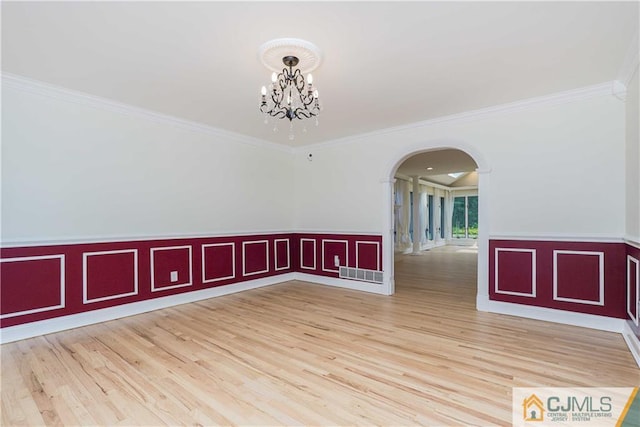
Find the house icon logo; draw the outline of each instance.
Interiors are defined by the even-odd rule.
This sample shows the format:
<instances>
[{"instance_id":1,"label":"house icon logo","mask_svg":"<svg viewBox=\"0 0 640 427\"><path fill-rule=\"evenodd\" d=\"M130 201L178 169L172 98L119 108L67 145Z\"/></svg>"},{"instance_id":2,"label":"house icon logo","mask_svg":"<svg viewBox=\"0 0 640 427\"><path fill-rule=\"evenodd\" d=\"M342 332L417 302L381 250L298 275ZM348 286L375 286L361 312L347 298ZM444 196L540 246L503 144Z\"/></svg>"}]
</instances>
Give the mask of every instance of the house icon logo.
<instances>
[{"instance_id":1,"label":"house icon logo","mask_svg":"<svg viewBox=\"0 0 640 427\"><path fill-rule=\"evenodd\" d=\"M523 415L524 421L544 421L544 412L545 412L543 403L534 393L532 395L524 399L523 404Z\"/></svg>"}]
</instances>

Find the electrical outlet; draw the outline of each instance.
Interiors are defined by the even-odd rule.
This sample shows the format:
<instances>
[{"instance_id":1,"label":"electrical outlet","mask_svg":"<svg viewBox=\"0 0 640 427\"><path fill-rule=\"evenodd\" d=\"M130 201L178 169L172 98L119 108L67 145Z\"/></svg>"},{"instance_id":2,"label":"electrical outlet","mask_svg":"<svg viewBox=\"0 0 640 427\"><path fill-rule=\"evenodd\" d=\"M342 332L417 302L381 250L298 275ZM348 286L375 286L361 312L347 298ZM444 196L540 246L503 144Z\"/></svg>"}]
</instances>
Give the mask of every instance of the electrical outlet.
<instances>
[{"instance_id":1,"label":"electrical outlet","mask_svg":"<svg viewBox=\"0 0 640 427\"><path fill-rule=\"evenodd\" d=\"M174 283L178 281L178 272L176 271L171 271L170 274L170 280L173 284Z\"/></svg>"},{"instance_id":2,"label":"electrical outlet","mask_svg":"<svg viewBox=\"0 0 640 427\"><path fill-rule=\"evenodd\" d=\"M338 255L335 255L334 258L334 266L339 267L340 265L340 260Z\"/></svg>"}]
</instances>

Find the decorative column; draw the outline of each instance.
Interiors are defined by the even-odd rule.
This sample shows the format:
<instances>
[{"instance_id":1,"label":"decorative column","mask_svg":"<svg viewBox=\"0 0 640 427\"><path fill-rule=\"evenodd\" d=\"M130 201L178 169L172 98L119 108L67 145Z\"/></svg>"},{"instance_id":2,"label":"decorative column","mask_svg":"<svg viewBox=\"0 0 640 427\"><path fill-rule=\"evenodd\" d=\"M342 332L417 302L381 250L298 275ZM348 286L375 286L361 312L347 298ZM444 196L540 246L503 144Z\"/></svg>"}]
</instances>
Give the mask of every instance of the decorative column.
<instances>
[{"instance_id":1,"label":"decorative column","mask_svg":"<svg viewBox=\"0 0 640 427\"><path fill-rule=\"evenodd\" d=\"M412 233L413 247L413 254L419 254L421 247L421 243L423 231L423 227L420 215L420 198L419 177L415 176L412 178L413 190L413 207L412 211L413 219L413 229Z\"/></svg>"}]
</instances>

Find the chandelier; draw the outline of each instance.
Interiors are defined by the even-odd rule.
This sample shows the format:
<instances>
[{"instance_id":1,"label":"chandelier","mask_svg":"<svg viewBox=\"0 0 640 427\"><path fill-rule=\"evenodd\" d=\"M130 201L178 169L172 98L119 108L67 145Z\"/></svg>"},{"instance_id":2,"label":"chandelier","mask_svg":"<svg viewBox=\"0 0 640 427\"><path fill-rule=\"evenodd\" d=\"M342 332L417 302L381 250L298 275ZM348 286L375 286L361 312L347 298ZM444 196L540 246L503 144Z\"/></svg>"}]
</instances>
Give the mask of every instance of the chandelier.
<instances>
[{"instance_id":1,"label":"chandelier","mask_svg":"<svg viewBox=\"0 0 640 427\"><path fill-rule=\"evenodd\" d=\"M320 59L319 49L309 42L298 39L276 39L262 45L260 54L263 64L273 71L270 84L261 88L260 112L264 115L264 122L268 125L270 117L277 119L274 126L274 131L278 131L277 124L280 119L289 119L289 139L294 140L293 125L294 119L301 120L314 117L316 126L318 125L318 118L321 108L318 96L318 91L313 84L313 77L310 72L318 66ZM309 71L305 79L303 73ZM305 126L302 132L307 132Z\"/></svg>"}]
</instances>

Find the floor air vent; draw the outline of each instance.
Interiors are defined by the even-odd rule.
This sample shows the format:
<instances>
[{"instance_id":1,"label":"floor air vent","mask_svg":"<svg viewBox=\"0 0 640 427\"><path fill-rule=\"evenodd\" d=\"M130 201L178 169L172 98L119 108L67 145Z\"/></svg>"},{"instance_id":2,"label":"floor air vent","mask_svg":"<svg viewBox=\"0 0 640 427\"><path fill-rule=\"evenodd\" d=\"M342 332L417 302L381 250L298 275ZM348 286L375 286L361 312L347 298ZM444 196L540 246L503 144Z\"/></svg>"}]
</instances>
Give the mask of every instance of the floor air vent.
<instances>
[{"instance_id":1,"label":"floor air vent","mask_svg":"<svg viewBox=\"0 0 640 427\"><path fill-rule=\"evenodd\" d=\"M357 280L370 282L382 284L383 280L383 271L370 270L358 268L347 267L341 266L339 270L339 277L346 279Z\"/></svg>"}]
</instances>

